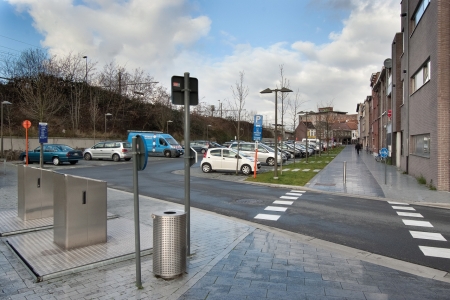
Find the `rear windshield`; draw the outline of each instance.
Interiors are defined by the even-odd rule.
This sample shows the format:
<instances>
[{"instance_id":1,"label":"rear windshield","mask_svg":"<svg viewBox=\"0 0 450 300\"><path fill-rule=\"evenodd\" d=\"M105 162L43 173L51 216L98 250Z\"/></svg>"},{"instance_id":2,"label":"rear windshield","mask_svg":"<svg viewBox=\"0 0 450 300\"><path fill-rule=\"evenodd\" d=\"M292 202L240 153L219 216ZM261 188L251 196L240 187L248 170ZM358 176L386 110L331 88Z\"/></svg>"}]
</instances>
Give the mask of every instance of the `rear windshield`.
<instances>
[{"instance_id":1,"label":"rear windshield","mask_svg":"<svg viewBox=\"0 0 450 300\"><path fill-rule=\"evenodd\" d=\"M123 144L123 148L131 148L132 147L131 143L125 142Z\"/></svg>"}]
</instances>

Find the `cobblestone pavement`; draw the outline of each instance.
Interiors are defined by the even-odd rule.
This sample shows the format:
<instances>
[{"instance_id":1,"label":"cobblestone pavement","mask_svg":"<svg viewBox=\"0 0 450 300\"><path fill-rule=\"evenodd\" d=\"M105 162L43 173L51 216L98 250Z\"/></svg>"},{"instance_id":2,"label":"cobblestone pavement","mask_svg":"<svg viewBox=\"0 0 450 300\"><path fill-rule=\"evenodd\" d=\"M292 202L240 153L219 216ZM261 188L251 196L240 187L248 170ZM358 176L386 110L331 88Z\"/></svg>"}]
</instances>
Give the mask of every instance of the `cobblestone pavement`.
<instances>
[{"instance_id":1,"label":"cobblestone pavement","mask_svg":"<svg viewBox=\"0 0 450 300\"><path fill-rule=\"evenodd\" d=\"M129 260L36 283L19 260L4 243L7 237L3 237L0 246L0 299L331 299L450 299L450 276L444 272L403 262L309 237L239 220L192 208L191 213L191 255L188 259L187 274L172 280L165 280L155 277L152 272L152 255L142 257L142 275L143 289L139 290L135 285L136 273L134 260ZM17 208L17 181L16 166L6 165L6 174L0 175L0 210ZM124 218L133 220L133 194L108 188L108 212L119 215ZM151 213L167 209L183 209L179 205L152 198L140 196L140 219L142 224L152 226Z\"/></svg>"}]
</instances>

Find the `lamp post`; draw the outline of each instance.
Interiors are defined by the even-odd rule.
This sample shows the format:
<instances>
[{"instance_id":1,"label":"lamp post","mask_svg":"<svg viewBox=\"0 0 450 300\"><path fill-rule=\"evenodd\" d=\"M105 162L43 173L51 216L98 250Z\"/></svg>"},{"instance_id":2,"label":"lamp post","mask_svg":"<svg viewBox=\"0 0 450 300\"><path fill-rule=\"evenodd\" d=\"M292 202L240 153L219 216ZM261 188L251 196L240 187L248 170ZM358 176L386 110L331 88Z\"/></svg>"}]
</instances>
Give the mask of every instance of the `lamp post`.
<instances>
[{"instance_id":1,"label":"lamp post","mask_svg":"<svg viewBox=\"0 0 450 300\"><path fill-rule=\"evenodd\" d=\"M207 125L206 130L207 128L206 136L206 140L209 141L208 134L208 128L212 126L213 125Z\"/></svg>"},{"instance_id":2,"label":"lamp post","mask_svg":"<svg viewBox=\"0 0 450 300\"><path fill-rule=\"evenodd\" d=\"M272 90L268 88L260 92L261 93L270 93L275 92L275 124L278 124L277 119L277 92L293 92L293 91L284 87L280 88L282 89L274 89ZM278 179L278 172L277 174L278 168L277 162L278 160L278 150L277 146L278 140L277 128L275 128L275 148L274 146L275 154L275 160L274 175L274 179Z\"/></svg>"},{"instance_id":3,"label":"lamp post","mask_svg":"<svg viewBox=\"0 0 450 300\"><path fill-rule=\"evenodd\" d=\"M85 80L86 84L87 83L87 79L88 67L87 62L88 64L87 60L87 56L83 56L84 60L85 58L86 63L86 67Z\"/></svg>"},{"instance_id":4,"label":"lamp post","mask_svg":"<svg viewBox=\"0 0 450 300\"><path fill-rule=\"evenodd\" d=\"M110 113L106 113L105 116L105 133L106 135L107 123L107 118L108 116L112 116L112 114Z\"/></svg>"},{"instance_id":5,"label":"lamp post","mask_svg":"<svg viewBox=\"0 0 450 300\"><path fill-rule=\"evenodd\" d=\"M0 119L1 123L1 152L0 154L2 158L3 156L3 106L6 105L11 105L12 103L8 101L3 101L1 104L1 121Z\"/></svg>"},{"instance_id":6,"label":"lamp post","mask_svg":"<svg viewBox=\"0 0 450 300\"><path fill-rule=\"evenodd\" d=\"M168 130L169 123L170 123L174 122L172 120L168 120L167 123L167 128L166 132L169 133Z\"/></svg>"},{"instance_id":7,"label":"lamp post","mask_svg":"<svg viewBox=\"0 0 450 300\"><path fill-rule=\"evenodd\" d=\"M222 118L222 105L221 100L218 100L219 102L220 118Z\"/></svg>"}]
</instances>

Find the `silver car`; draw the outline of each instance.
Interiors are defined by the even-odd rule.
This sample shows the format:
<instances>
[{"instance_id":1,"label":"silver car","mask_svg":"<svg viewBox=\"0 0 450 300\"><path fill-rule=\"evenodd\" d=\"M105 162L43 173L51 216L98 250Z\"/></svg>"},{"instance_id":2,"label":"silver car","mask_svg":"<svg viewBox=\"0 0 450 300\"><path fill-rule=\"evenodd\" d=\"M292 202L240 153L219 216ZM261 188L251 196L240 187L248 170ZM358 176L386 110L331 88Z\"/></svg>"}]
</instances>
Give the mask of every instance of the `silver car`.
<instances>
[{"instance_id":1,"label":"silver car","mask_svg":"<svg viewBox=\"0 0 450 300\"><path fill-rule=\"evenodd\" d=\"M90 148L85 149L83 153L84 160L98 159L103 160L103 159L108 160L112 160L116 162L122 160L129 161L132 157L131 148L131 144L125 141L104 141L96 144Z\"/></svg>"},{"instance_id":2,"label":"silver car","mask_svg":"<svg viewBox=\"0 0 450 300\"><path fill-rule=\"evenodd\" d=\"M259 162L264 163L270 166L275 166L275 154L274 150L261 143L258 143L258 153L257 157ZM241 142L239 145L239 152L241 152L248 156L255 157L255 143L251 142ZM283 157L279 153L277 156L277 163L281 163L283 158L285 161L286 159L283 155ZM233 143L228 147L237 151L238 147L238 143Z\"/></svg>"}]
</instances>

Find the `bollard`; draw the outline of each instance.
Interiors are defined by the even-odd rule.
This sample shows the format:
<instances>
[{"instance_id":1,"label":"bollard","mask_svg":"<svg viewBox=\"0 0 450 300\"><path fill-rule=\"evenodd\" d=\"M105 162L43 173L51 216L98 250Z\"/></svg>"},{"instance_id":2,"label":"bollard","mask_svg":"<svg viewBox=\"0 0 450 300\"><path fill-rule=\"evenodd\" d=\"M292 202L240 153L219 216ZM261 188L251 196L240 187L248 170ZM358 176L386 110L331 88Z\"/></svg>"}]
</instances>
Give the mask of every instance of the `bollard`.
<instances>
[{"instance_id":1,"label":"bollard","mask_svg":"<svg viewBox=\"0 0 450 300\"><path fill-rule=\"evenodd\" d=\"M343 164L343 182L345 185L346 181L346 161L344 161Z\"/></svg>"}]
</instances>

